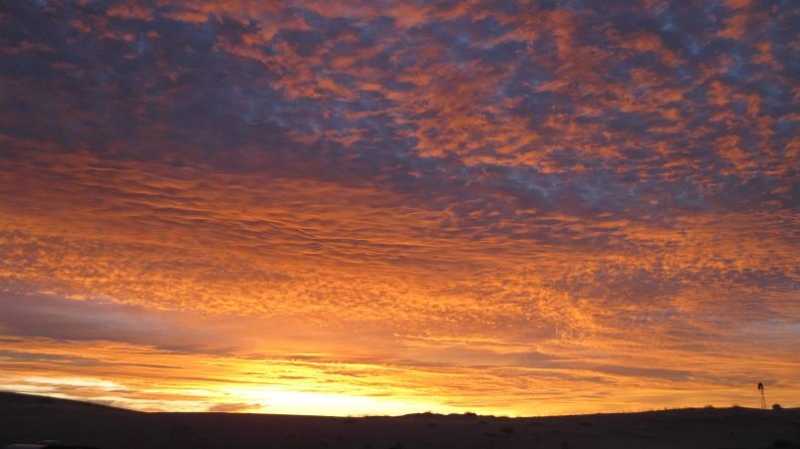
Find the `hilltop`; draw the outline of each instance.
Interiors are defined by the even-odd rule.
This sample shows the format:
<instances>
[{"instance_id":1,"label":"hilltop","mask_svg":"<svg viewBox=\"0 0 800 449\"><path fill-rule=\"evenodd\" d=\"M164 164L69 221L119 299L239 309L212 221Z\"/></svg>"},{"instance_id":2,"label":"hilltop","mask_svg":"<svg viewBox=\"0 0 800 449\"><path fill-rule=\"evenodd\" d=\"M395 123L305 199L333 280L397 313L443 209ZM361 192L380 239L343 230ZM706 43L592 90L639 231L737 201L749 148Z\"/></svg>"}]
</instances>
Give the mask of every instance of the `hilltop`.
<instances>
[{"instance_id":1,"label":"hilltop","mask_svg":"<svg viewBox=\"0 0 800 449\"><path fill-rule=\"evenodd\" d=\"M103 404L59 398L55 397L0 391L0 417L11 416L43 415L62 414L75 414L121 412L125 412L132 413L132 411Z\"/></svg>"}]
</instances>

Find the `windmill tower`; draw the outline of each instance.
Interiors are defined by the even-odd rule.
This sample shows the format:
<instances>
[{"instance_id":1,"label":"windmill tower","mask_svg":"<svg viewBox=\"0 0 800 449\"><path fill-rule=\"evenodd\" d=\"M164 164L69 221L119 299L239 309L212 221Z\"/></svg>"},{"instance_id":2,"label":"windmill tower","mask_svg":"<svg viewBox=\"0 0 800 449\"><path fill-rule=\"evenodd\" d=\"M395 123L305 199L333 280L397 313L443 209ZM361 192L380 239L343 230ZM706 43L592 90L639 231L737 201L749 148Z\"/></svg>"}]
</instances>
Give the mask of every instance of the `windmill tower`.
<instances>
[{"instance_id":1,"label":"windmill tower","mask_svg":"<svg viewBox=\"0 0 800 449\"><path fill-rule=\"evenodd\" d=\"M763 384L760 381L758 384L758 388L760 395L761 406L762 410L767 408L764 393L764 388Z\"/></svg>"}]
</instances>

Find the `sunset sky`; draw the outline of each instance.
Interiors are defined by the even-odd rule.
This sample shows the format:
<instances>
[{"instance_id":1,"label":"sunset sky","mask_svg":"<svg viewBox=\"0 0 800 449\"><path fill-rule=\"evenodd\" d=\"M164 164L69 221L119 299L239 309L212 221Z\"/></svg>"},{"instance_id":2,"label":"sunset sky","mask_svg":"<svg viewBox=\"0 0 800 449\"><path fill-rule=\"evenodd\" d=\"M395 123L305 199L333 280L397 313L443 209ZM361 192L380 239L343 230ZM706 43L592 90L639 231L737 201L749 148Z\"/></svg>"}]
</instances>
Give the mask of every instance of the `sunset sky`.
<instances>
[{"instance_id":1,"label":"sunset sky","mask_svg":"<svg viewBox=\"0 0 800 449\"><path fill-rule=\"evenodd\" d=\"M0 389L104 402L140 410L229 411L339 415L472 412L510 416L645 410L690 406L760 406L756 384L763 381L768 402L800 407L800 7L796 0L644 1L575 0L353 1L159 0L5 0L0 3Z\"/></svg>"}]
</instances>

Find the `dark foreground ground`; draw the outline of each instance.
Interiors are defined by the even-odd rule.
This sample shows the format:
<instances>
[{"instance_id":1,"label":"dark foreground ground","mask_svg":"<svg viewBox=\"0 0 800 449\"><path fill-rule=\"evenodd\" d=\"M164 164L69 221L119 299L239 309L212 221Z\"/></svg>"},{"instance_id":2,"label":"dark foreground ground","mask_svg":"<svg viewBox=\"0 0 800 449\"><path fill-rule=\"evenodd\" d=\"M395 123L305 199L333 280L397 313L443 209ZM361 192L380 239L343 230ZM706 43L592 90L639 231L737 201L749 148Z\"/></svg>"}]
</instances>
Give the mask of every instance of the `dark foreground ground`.
<instances>
[{"instance_id":1,"label":"dark foreground ground","mask_svg":"<svg viewBox=\"0 0 800 449\"><path fill-rule=\"evenodd\" d=\"M688 409L626 414L610 414L538 418L504 418L468 415L441 415L423 414L394 417L345 418L213 413L138 413L89 404L42 397L0 393L0 449L11 443L51 439L61 440L65 443L92 445L104 449L216 448L237 449L447 449L510 449L659 448L706 449L729 448L800 448L800 408L776 411L737 408L721 409Z\"/></svg>"}]
</instances>

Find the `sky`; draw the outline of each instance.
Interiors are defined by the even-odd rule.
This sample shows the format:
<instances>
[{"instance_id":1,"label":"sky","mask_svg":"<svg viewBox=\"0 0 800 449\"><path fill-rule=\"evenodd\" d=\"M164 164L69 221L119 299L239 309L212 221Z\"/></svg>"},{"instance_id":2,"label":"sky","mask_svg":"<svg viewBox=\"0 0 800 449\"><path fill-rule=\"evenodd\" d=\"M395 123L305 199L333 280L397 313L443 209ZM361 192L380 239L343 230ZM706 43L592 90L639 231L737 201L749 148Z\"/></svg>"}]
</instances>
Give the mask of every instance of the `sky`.
<instances>
[{"instance_id":1,"label":"sky","mask_svg":"<svg viewBox=\"0 0 800 449\"><path fill-rule=\"evenodd\" d=\"M142 410L254 412L335 415L473 412L514 416L630 411L713 405L759 407L758 382L764 383L767 402L800 407L800 4L794 0L620 1L597 0L331 1L180 0L7 0L0 2L0 384L3 389L89 400Z\"/></svg>"}]
</instances>

